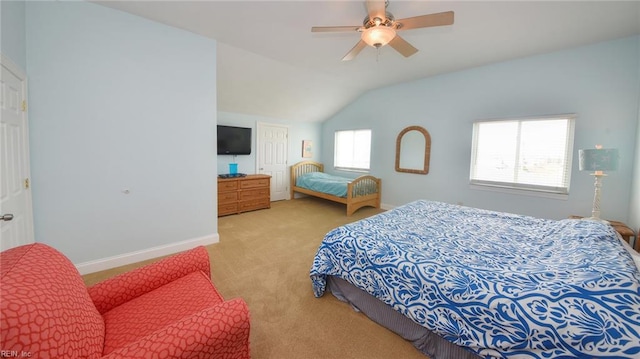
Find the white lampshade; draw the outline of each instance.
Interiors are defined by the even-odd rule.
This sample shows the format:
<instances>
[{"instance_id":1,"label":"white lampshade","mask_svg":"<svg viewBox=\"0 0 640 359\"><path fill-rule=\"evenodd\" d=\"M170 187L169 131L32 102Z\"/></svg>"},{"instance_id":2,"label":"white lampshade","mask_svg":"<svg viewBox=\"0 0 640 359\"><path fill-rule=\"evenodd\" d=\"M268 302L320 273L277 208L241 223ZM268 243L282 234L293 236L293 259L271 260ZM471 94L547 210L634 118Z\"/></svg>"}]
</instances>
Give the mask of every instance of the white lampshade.
<instances>
[{"instance_id":1,"label":"white lampshade","mask_svg":"<svg viewBox=\"0 0 640 359\"><path fill-rule=\"evenodd\" d=\"M385 26L374 26L367 29L362 32L361 38L364 42L373 47L378 48L386 45L396 36L396 32L393 28Z\"/></svg>"}]
</instances>

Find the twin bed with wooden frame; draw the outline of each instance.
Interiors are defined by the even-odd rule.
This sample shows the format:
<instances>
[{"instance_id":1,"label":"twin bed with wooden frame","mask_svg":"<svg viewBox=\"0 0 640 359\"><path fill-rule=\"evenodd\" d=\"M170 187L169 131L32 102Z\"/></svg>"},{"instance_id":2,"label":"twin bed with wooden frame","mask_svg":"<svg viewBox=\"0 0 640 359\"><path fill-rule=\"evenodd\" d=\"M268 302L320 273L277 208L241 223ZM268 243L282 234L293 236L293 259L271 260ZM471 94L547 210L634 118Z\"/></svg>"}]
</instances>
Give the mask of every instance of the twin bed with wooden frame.
<instances>
[{"instance_id":1,"label":"twin bed with wooden frame","mask_svg":"<svg viewBox=\"0 0 640 359\"><path fill-rule=\"evenodd\" d=\"M376 208L380 208L381 200L381 179L368 175L364 175L347 182L346 196L342 197L331 194L320 192L310 189L297 186L297 180L303 175L316 172L324 173L324 164L313 161L303 161L291 166L291 200L296 192L325 199L347 205L346 212L347 216L351 216L357 209L367 206L371 206Z\"/></svg>"}]
</instances>

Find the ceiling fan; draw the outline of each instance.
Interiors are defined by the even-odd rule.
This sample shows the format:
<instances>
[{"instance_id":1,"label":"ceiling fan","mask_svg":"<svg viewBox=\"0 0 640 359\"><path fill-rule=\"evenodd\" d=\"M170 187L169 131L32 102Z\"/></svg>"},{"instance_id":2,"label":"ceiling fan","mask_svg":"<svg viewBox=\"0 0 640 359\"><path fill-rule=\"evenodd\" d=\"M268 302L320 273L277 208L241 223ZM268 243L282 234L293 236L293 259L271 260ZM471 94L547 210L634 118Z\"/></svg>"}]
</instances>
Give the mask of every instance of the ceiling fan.
<instances>
[{"instance_id":1,"label":"ceiling fan","mask_svg":"<svg viewBox=\"0 0 640 359\"><path fill-rule=\"evenodd\" d=\"M386 10L389 1L381 0L366 0L365 3L368 15L365 18L362 26L344 26L312 27L311 32L339 32L356 31L361 33L361 40L343 57L342 61L349 61L356 57L360 51L368 45L377 48L387 45L387 44L404 56L408 57L416 53L418 50L397 34L397 31L428 27L444 26L453 24L454 20L454 12L450 11L419 16L396 20L392 14Z\"/></svg>"}]
</instances>

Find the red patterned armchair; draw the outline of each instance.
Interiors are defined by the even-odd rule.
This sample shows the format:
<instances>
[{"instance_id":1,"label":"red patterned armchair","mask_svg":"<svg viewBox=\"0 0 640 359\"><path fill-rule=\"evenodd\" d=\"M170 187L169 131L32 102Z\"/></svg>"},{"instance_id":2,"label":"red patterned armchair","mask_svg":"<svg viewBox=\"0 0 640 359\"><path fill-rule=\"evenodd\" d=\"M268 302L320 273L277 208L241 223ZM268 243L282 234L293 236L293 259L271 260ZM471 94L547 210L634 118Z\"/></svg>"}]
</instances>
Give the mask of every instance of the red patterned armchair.
<instances>
[{"instance_id":1,"label":"red patterned armchair","mask_svg":"<svg viewBox=\"0 0 640 359\"><path fill-rule=\"evenodd\" d=\"M0 254L0 349L5 355L43 358L249 358L249 335L250 327L248 307L242 299L224 300L210 281L210 261L205 247L199 247L120 275L87 288L75 266L61 253L46 245L37 243L6 250Z\"/></svg>"}]
</instances>

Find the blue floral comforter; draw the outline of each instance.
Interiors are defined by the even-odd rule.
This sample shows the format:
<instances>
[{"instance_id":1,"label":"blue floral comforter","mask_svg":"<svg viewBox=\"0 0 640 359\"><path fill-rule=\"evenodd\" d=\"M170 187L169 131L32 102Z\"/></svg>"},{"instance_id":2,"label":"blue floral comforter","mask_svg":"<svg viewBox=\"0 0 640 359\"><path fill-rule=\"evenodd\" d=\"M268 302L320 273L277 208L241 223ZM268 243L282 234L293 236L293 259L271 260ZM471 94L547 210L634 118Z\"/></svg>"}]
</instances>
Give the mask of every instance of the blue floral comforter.
<instances>
[{"instance_id":1,"label":"blue floral comforter","mask_svg":"<svg viewBox=\"0 0 640 359\"><path fill-rule=\"evenodd\" d=\"M416 201L378 215L334 229L326 235L316 254L310 273L315 297L323 296L327 275L337 276L368 292L419 324L439 334L450 341L488 358L640 358L640 274L631 257L610 226L592 221L568 220L548 220L427 201Z\"/></svg>"}]
</instances>

